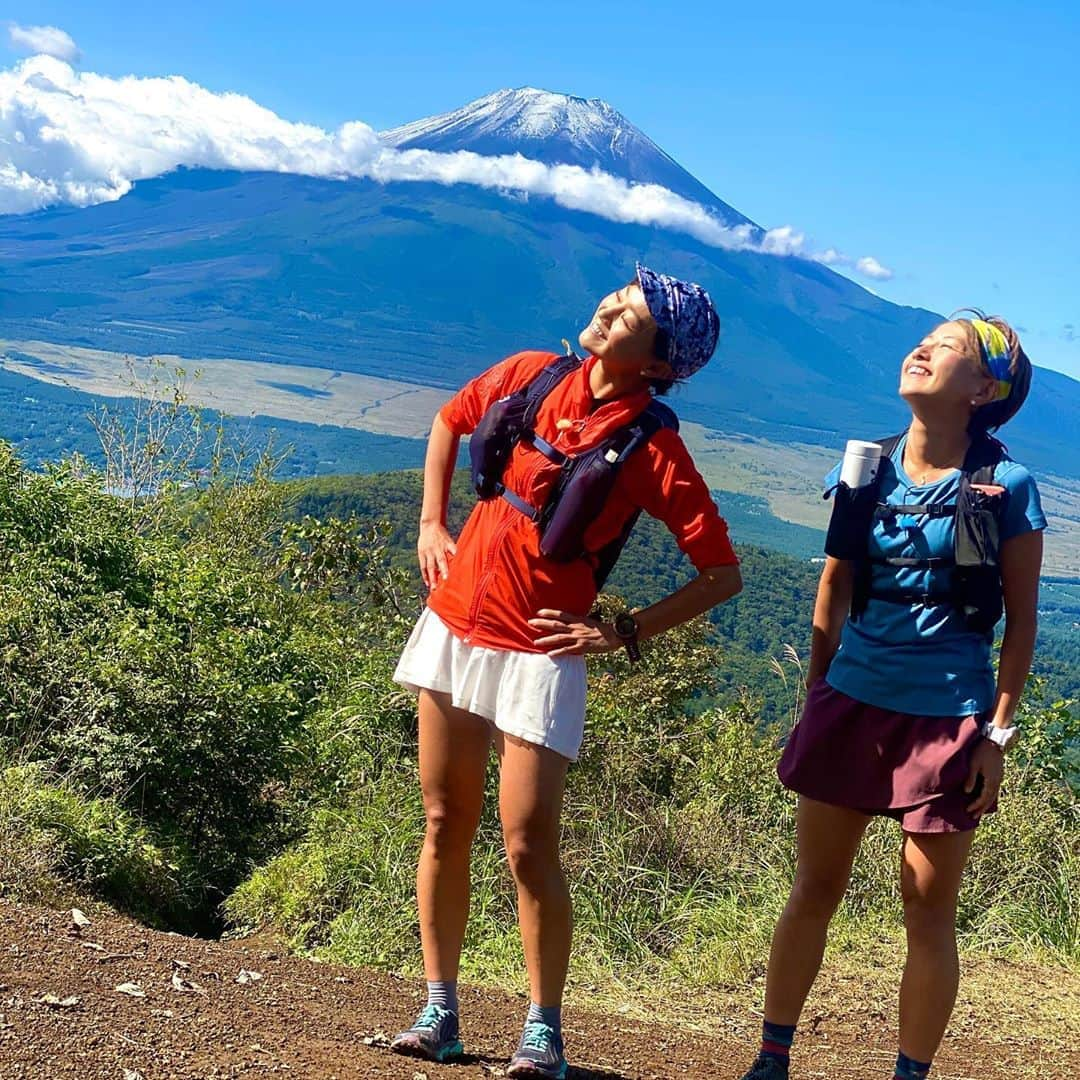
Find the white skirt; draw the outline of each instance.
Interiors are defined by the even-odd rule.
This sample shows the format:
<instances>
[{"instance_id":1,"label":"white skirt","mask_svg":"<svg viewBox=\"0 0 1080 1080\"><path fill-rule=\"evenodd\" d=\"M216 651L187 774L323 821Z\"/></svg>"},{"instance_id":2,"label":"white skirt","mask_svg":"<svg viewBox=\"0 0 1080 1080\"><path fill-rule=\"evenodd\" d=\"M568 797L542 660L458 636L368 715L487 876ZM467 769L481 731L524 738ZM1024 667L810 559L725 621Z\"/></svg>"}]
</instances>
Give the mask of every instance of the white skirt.
<instances>
[{"instance_id":1,"label":"white skirt","mask_svg":"<svg viewBox=\"0 0 1080 1080\"><path fill-rule=\"evenodd\" d=\"M414 692L424 689L449 694L454 706L485 718L501 732L548 748L572 761L577 759L584 731L586 688L586 668L583 656L558 657L470 645L454 635L430 608L424 608L393 674L394 681Z\"/></svg>"}]
</instances>

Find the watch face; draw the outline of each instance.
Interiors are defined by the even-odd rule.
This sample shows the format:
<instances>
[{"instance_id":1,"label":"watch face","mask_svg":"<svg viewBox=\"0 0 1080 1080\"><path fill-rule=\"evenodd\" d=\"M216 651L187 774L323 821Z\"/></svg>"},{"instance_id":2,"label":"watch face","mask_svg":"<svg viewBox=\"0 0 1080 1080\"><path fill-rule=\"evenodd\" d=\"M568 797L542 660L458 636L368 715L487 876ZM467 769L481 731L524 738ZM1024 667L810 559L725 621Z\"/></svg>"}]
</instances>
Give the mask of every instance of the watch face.
<instances>
[{"instance_id":1,"label":"watch face","mask_svg":"<svg viewBox=\"0 0 1080 1080\"><path fill-rule=\"evenodd\" d=\"M633 637L638 631L638 625L636 620L631 614L623 612L619 614L614 621L614 627L617 634L622 637Z\"/></svg>"}]
</instances>

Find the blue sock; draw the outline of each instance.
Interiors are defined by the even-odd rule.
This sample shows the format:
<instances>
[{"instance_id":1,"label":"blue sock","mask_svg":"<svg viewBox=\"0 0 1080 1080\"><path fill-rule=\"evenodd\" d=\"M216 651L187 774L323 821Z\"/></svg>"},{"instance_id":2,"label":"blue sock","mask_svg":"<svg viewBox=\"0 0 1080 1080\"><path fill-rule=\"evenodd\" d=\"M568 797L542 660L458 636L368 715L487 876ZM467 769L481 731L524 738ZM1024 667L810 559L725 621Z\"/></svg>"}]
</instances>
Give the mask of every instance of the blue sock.
<instances>
[{"instance_id":1,"label":"blue sock","mask_svg":"<svg viewBox=\"0 0 1080 1080\"><path fill-rule=\"evenodd\" d=\"M900 1052L897 1059L894 1080L926 1080L931 1068L931 1062L919 1062Z\"/></svg>"},{"instance_id":2,"label":"blue sock","mask_svg":"<svg viewBox=\"0 0 1080 1080\"><path fill-rule=\"evenodd\" d=\"M531 1001L525 1023L541 1022L551 1028L557 1036L561 1037L561 1006L540 1006Z\"/></svg>"},{"instance_id":3,"label":"blue sock","mask_svg":"<svg viewBox=\"0 0 1080 1080\"><path fill-rule=\"evenodd\" d=\"M772 1058L788 1066L790 1056L790 1051L795 1035L796 1025L785 1025L775 1024L765 1020L763 1024L761 1056Z\"/></svg>"},{"instance_id":4,"label":"blue sock","mask_svg":"<svg viewBox=\"0 0 1080 1080\"><path fill-rule=\"evenodd\" d=\"M428 1004L437 1005L455 1014L459 1012L456 980L429 980L427 984L428 992Z\"/></svg>"}]
</instances>

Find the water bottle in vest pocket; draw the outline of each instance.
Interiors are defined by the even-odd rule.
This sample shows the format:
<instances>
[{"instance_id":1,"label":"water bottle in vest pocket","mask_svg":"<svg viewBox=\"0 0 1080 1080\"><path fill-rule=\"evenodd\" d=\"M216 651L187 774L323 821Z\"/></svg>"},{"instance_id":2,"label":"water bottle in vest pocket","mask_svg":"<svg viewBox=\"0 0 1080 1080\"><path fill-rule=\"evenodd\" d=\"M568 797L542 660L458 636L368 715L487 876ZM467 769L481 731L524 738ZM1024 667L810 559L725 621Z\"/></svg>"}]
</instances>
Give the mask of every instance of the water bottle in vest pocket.
<instances>
[{"instance_id":1,"label":"water bottle in vest pocket","mask_svg":"<svg viewBox=\"0 0 1080 1080\"><path fill-rule=\"evenodd\" d=\"M853 489L841 480L834 489L834 500L825 545L826 554L838 559L849 560L858 560L864 557L867 549L867 538L873 523L875 510L878 504L878 489L875 483ZM823 497L828 498L831 492L826 492Z\"/></svg>"}]
</instances>

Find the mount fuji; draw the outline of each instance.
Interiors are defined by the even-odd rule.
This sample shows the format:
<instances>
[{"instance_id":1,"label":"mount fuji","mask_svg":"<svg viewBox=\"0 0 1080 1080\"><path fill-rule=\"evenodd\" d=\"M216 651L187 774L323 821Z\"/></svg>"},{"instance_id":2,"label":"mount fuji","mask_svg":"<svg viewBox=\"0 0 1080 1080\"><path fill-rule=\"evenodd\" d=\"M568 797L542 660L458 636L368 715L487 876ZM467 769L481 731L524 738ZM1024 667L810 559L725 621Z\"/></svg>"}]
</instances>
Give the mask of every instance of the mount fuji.
<instances>
[{"instance_id":1,"label":"mount fuji","mask_svg":"<svg viewBox=\"0 0 1080 1080\"><path fill-rule=\"evenodd\" d=\"M674 396L679 414L710 429L835 448L846 437L874 437L898 429L906 413L894 394L900 359L941 316L891 303L810 259L712 246L675 230L622 223L538 196L459 183L326 178L280 173L182 169L142 182L117 202L0 218L0 337L139 354L168 353L208 361L233 358L375 375L436 388L452 389L502 356L526 348L560 348L560 339L574 340L599 297L631 277L636 260L707 286L724 326L717 358ZM513 154L545 163L593 167L633 183L659 184L700 204L725 224L760 233L759 227L712 193L608 104L527 88L500 91L455 111L382 132L383 143L403 150ZM1008 430L1009 445L1021 460L1063 476L1080 477L1080 382L1039 369L1028 404Z\"/></svg>"},{"instance_id":2,"label":"mount fuji","mask_svg":"<svg viewBox=\"0 0 1080 1080\"><path fill-rule=\"evenodd\" d=\"M384 143L399 149L424 149L442 152L465 150L488 156L516 154L548 164L568 164L594 168L634 182L656 184L709 208L728 226L748 225L756 235L765 231L716 196L607 102L524 87L497 91L456 110L420 120L379 133Z\"/></svg>"}]
</instances>

